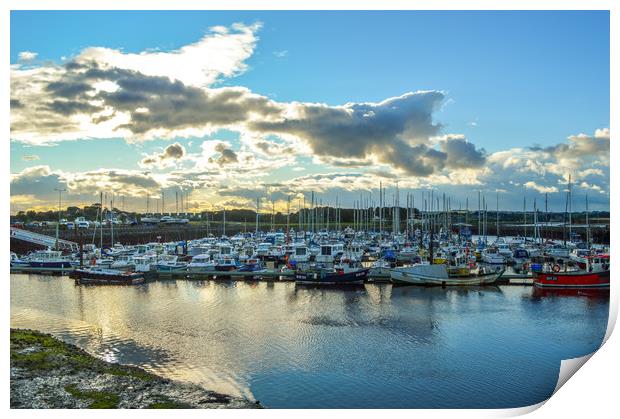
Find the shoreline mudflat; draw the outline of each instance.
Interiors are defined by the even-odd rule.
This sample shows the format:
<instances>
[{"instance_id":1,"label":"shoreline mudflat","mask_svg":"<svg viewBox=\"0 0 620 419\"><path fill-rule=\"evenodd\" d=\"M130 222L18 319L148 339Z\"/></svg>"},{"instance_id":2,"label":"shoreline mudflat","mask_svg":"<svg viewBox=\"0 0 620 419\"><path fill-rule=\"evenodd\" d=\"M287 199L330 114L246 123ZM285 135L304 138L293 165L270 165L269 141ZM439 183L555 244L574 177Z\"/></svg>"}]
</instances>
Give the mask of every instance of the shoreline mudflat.
<instances>
[{"instance_id":1,"label":"shoreline mudflat","mask_svg":"<svg viewBox=\"0 0 620 419\"><path fill-rule=\"evenodd\" d=\"M207 390L197 385L170 380L148 372L140 368L106 362L90 355L78 347L61 341L51 335L32 330L18 329L11 329L10 336L11 351L10 356L10 408L189 408L261 408L260 403Z\"/></svg>"}]
</instances>

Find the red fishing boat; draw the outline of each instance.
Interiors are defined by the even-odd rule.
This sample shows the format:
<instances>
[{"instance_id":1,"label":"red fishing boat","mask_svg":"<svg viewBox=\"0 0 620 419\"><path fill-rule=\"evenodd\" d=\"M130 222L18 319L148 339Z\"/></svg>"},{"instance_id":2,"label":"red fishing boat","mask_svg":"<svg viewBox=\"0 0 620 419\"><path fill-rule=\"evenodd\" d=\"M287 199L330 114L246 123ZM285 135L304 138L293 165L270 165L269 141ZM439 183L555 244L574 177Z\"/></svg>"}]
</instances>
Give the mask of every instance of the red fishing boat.
<instances>
[{"instance_id":1,"label":"red fishing boat","mask_svg":"<svg viewBox=\"0 0 620 419\"><path fill-rule=\"evenodd\" d=\"M586 264L585 269L570 270L565 266L563 269L559 264L552 265L540 272L534 272L534 285L541 287L556 287L579 288L602 288L610 286L610 260L609 255L595 255L586 257Z\"/></svg>"}]
</instances>

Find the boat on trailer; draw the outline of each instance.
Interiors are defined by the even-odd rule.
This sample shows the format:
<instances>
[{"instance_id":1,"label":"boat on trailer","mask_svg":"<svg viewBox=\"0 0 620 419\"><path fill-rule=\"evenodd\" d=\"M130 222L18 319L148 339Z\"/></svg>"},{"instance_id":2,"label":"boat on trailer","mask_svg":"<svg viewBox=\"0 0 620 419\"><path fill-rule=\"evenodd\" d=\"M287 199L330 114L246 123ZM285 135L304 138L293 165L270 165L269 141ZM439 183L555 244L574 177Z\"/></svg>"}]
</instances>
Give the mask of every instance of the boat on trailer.
<instances>
[{"instance_id":1,"label":"boat on trailer","mask_svg":"<svg viewBox=\"0 0 620 419\"><path fill-rule=\"evenodd\" d=\"M74 279L77 285L136 285L144 283L145 279L143 273L133 272L120 272L117 270L104 268L90 267L76 269L69 274L70 278Z\"/></svg>"}]
</instances>

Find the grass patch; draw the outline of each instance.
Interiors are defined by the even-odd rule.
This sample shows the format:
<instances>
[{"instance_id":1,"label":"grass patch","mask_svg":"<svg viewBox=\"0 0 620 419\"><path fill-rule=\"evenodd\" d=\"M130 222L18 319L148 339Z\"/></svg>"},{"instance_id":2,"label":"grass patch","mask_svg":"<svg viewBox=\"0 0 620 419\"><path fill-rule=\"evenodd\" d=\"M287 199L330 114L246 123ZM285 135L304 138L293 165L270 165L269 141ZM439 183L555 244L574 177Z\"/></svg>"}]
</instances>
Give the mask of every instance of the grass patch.
<instances>
[{"instance_id":1,"label":"grass patch","mask_svg":"<svg viewBox=\"0 0 620 419\"><path fill-rule=\"evenodd\" d=\"M110 392L98 391L83 391L78 389L77 386L72 384L64 387L65 390L74 397L83 400L92 400L91 404L88 407L92 409L110 409L117 408L119 400L118 395Z\"/></svg>"},{"instance_id":2,"label":"grass patch","mask_svg":"<svg viewBox=\"0 0 620 419\"><path fill-rule=\"evenodd\" d=\"M139 379L145 381L150 381L155 380L156 376L142 370L126 366L121 367L119 366L113 366L105 368L100 372L117 376L131 377Z\"/></svg>"},{"instance_id":3,"label":"grass patch","mask_svg":"<svg viewBox=\"0 0 620 419\"><path fill-rule=\"evenodd\" d=\"M52 359L47 351L30 352L26 353L20 353L15 351L11 351L11 360L15 366L29 369L44 370L48 370L56 368L59 365Z\"/></svg>"},{"instance_id":4,"label":"grass patch","mask_svg":"<svg viewBox=\"0 0 620 419\"><path fill-rule=\"evenodd\" d=\"M152 409L181 409L190 408L190 406L179 402L174 401L165 396L161 395L158 396L156 401L148 405L147 408Z\"/></svg>"},{"instance_id":5,"label":"grass patch","mask_svg":"<svg viewBox=\"0 0 620 419\"><path fill-rule=\"evenodd\" d=\"M29 330L12 330L10 335L11 349L11 361L17 366L32 369L47 370L57 368L64 366L77 366L81 367L94 365L95 359L81 350L70 346L52 336L38 332Z\"/></svg>"}]
</instances>

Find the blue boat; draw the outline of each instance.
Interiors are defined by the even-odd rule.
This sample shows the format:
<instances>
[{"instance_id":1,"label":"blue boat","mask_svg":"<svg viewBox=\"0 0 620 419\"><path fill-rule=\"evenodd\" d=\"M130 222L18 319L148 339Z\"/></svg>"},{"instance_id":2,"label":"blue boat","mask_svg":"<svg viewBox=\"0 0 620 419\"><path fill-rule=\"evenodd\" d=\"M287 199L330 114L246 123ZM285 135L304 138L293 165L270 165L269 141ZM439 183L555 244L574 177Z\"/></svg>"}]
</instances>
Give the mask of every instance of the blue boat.
<instances>
[{"instance_id":1,"label":"blue boat","mask_svg":"<svg viewBox=\"0 0 620 419\"><path fill-rule=\"evenodd\" d=\"M38 251L31 253L27 258L30 267L35 268L72 268L72 261L62 256L62 252L58 251L54 251L47 249L49 250Z\"/></svg>"},{"instance_id":2,"label":"blue boat","mask_svg":"<svg viewBox=\"0 0 620 419\"><path fill-rule=\"evenodd\" d=\"M260 261L254 260L249 260L249 261L237 269L238 272L253 272L264 271L265 269Z\"/></svg>"}]
</instances>

